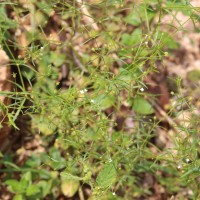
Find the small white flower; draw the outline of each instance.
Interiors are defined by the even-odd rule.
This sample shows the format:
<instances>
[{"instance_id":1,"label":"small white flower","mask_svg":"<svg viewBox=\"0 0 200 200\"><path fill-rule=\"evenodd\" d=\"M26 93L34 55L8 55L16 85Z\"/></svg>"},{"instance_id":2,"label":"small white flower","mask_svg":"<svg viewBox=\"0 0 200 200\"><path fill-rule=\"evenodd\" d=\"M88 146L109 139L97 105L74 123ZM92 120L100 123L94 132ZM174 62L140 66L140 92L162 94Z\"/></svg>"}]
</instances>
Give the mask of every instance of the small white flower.
<instances>
[{"instance_id":1,"label":"small white flower","mask_svg":"<svg viewBox=\"0 0 200 200\"><path fill-rule=\"evenodd\" d=\"M110 164L112 161L111 157L109 160Z\"/></svg>"},{"instance_id":2,"label":"small white flower","mask_svg":"<svg viewBox=\"0 0 200 200\"><path fill-rule=\"evenodd\" d=\"M89 90L85 89L84 89L79 91L81 92L79 93L83 94L87 92Z\"/></svg>"},{"instance_id":3,"label":"small white flower","mask_svg":"<svg viewBox=\"0 0 200 200\"><path fill-rule=\"evenodd\" d=\"M178 169L182 169L180 168L183 166L179 165L177 167Z\"/></svg>"},{"instance_id":4,"label":"small white flower","mask_svg":"<svg viewBox=\"0 0 200 200\"><path fill-rule=\"evenodd\" d=\"M190 161L190 159L187 158L186 161L188 164Z\"/></svg>"},{"instance_id":5,"label":"small white flower","mask_svg":"<svg viewBox=\"0 0 200 200\"><path fill-rule=\"evenodd\" d=\"M116 195L114 191L113 193L112 193L114 197Z\"/></svg>"},{"instance_id":6,"label":"small white flower","mask_svg":"<svg viewBox=\"0 0 200 200\"><path fill-rule=\"evenodd\" d=\"M148 45L148 41L146 41L145 44Z\"/></svg>"},{"instance_id":7,"label":"small white flower","mask_svg":"<svg viewBox=\"0 0 200 200\"><path fill-rule=\"evenodd\" d=\"M89 101L92 103L94 103L94 100L92 99Z\"/></svg>"},{"instance_id":8,"label":"small white flower","mask_svg":"<svg viewBox=\"0 0 200 200\"><path fill-rule=\"evenodd\" d=\"M83 94L86 92L84 90L80 90L80 93Z\"/></svg>"},{"instance_id":9,"label":"small white flower","mask_svg":"<svg viewBox=\"0 0 200 200\"><path fill-rule=\"evenodd\" d=\"M144 92L144 88L140 88L140 91L143 92Z\"/></svg>"}]
</instances>

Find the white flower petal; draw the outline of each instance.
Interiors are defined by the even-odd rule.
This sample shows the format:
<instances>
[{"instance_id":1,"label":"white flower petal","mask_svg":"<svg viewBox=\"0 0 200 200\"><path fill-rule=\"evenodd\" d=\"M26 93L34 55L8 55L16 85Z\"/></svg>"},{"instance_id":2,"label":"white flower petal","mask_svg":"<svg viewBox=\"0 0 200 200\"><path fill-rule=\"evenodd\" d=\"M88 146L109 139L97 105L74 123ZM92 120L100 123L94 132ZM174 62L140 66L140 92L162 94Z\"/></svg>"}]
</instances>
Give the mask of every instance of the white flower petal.
<instances>
[{"instance_id":1,"label":"white flower petal","mask_svg":"<svg viewBox=\"0 0 200 200\"><path fill-rule=\"evenodd\" d=\"M144 92L144 88L140 88L140 91L143 92Z\"/></svg>"}]
</instances>

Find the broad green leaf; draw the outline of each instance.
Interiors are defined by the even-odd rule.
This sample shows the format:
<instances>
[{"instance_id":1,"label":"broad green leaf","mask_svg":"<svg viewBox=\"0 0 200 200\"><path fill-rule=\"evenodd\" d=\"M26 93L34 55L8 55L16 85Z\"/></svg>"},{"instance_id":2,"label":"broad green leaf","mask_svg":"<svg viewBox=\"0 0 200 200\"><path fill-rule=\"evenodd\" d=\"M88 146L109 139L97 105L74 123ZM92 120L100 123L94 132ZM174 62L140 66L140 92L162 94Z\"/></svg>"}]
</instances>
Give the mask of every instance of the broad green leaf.
<instances>
[{"instance_id":1,"label":"broad green leaf","mask_svg":"<svg viewBox=\"0 0 200 200\"><path fill-rule=\"evenodd\" d=\"M136 26L140 25L141 23L146 21L146 20L150 21L156 14L156 12L153 8L153 7L144 3L145 4L140 4L138 8L133 10L125 19L125 23L126 22L129 24Z\"/></svg>"},{"instance_id":2,"label":"broad green leaf","mask_svg":"<svg viewBox=\"0 0 200 200\"><path fill-rule=\"evenodd\" d=\"M102 169L99 173L96 180L97 185L102 188L107 188L111 186L112 186L112 185L116 180L117 173L116 170L116 165L115 167L116 163L114 162L110 162L112 163L105 164Z\"/></svg>"},{"instance_id":3,"label":"broad green leaf","mask_svg":"<svg viewBox=\"0 0 200 200\"><path fill-rule=\"evenodd\" d=\"M154 110L150 103L145 99L143 97L139 96L138 96L134 99L133 104L133 109L136 113L144 115L148 115L154 113Z\"/></svg>"},{"instance_id":4,"label":"broad green leaf","mask_svg":"<svg viewBox=\"0 0 200 200\"><path fill-rule=\"evenodd\" d=\"M40 192L40 187L37 185L31 185L27 187L26 191L26 195L29 196L35 195Z\"/></svg>"},{"instance_id":5,"label":"broad green leaf","mask_svg":"<svg viewBox=\"0 0 200 200\"><path fill-rule=\"evenodd\" d=\"M46 181L42 180L37 183L37 184L39 187L42 193L43 198L44 197L51 192L52 182L52 180Z\"/></svg>"},{"instance_id":6,"label":"broad green leaf","mask_svg":"<svg viewBox=\"0 0 200 200\"><path fill-rule=\"evenodd\" d=\"M79 187L79 181L73 180L62 180L61 183L61 190L63 194L67 197L69 197L69 198L74 196L77 191Z\"/></svg>"},{"instance_id":7,"label":"broad green leaf","mask_svg":"<svg viewBox=\"0 0 200 200\"><path fill-rule=\"evenodd\" d=\"M26 172L26 173L22 175L22 177L20 181L20 184L25 188L29 186L30 184L31 186L32 180L32 176L31 172Z\"/></svg>"},{"instance_id":8,"label":"broad green leaf","mask_svg":"<svg viewBox=\"0 0 200 200\"><path fill-rule=\"evenodd\" d=\"M64 158L54 159L50 157L51 164L50 162L51 167L55 170L63 169L66 165L66 160Z\"/></svg>"},{"instance_id":9,"label":"broad green leaf","mask_svg":"<svg viewBox=\"0 0 200 200\"><path fill-rule=\"evenodd\" d=\"M14 196L13 199L14 200L25 200L25 199L22 194L18 194Z\"/></svg>"},{"instance_id":10,"label":"broad green leaf","mask_svg":"<svg viewBox=\"0 0 200 200\"><path fill-rule=\"evenodd\" d=\"M169 33L165 32L159 32L158 35L158 40L161 40L163 42L164 46L165 46L170 49L177 49L179 46L177 41L175 41L175 40Z\"/></svg>"},{"instance_id":11,"label":"broad green leaf","mask_svg":"<svg viewBox=\"0 0 200 200\"><path fill-rule=\"evenodd\" d=\"M53 52L51 52L51 54L49 58L51 62L52 63L56 66L60 66L64 63L66 59L66 55L64 54L60 54Z\"/></svg>"},{"instance_id":12,"label":"broad green leaf","mask_svg":"<svg viewBox=\"0 0 200 200\"><path fill-rule=\"evenodd\" d=\"M8 188L11 192L16 193L21 193L25 192L26 186L25 188L23 184L20 184L20 182L16 180L12 179L5 181L5 184L9 185L8 186Z\"/></svg>"},{"instance_id":13,"label":"broad green leaf","mask_svg":"<svg viewBox=\"0 0 200 200\"><path fill-rule=\"evenodd\" d=\"M128 34L126 33L122 35L122 42L123 44L128 46L132 46L136 44L140 43L142 37L142 33L141 29L136 29L132 34Z\"/></svg>"},{"instance_id":14,"label":"broad green leaf","mask_svg":"<svg viewBox=\"0 0 200 200\"><path fill-rule=\"evenodd\" d=\"M125 23L126 21L127 23L132 25L137 26L141 24L141 21L139 16L137 12L135 10L129 14L125 19Z\"/></svg>"},{"instance_id":15,"label":"broad green leaf","mask_svg":"<svg viewBox=\"0 0 200 200\"><path fill-rule=\"evenodd\" d=\"M66 167L66 161L61 155L61 154L58 149L54 148L53 147L50 151L50 157L49 155L50 163L51 167L55 169L56 170L61 169L65 167Z\"/></svg>"},{"instance_id":16,"label":"broad green leaf","mask_svg":"<svg viewBox=\"0 0 200 200\"><path fill-rule=\"evenodd\" d=\"M61 172L60 175L64 180L81 180L83 179L79 177L66 172Z\"/></svg>"},{"instance_id":17,"label":"broad green leaf","mask_svg":"<svg viewBox=\"0 0 200 200\"><path fill-rule=\"evenodd\" d=\"M164 41L165 43L167 48L173 49L177 49L179 46L177 42L178 41L175 41L173 37L168 34L167 34L165 38L164 37Z\"/></svg>"},{"instance_id":18,"label":"broad green leaf","mask_svg":"<svg viewBox=\"0 0 200 200\"><path fill-rule=\"evenodd\" d=\"M113 105L114 105L115 100L114 96L106 95L107 94L102 94L95 98L94 99L95 104L97 104L100 108L101 109L103 110L108 108L112 106Z\"/></svg>"},{"instance_id":19,"label":"broad green leaf","mask_svg":"<svg viewBox=\"0 0 200 200\"><path fill-rule=\"evenodd\" d=\"M144 22L148 19L149 22L156 14L156 12L151 5L148 5L144 3L145 4L141 4L139 9L139 13L142 20Z\"/></svg>"},{"instance_id":20,"label":"broad green leaf","mask_svg":"<svg viewBox=\"0 0 200 200\"><path fill-rule=\"evenodd\" d=\"M94 140L98 140L99 136L99 132L97 131L96 131L95 127L93 128L91 127L87 129L86 134L84 138L84 140L88 142L89 141Z\"/></svg>"},{"instance_id":21,"label":"broad green leaf","mask_svg":"<svg viewBox=\"0 0 200 200\"><path fill-rule=\"evenodd\" d=\"M126 87L130 85L131 81L133 80L133 76L130 71L125 69L126 68L120 68L119 71L119 73L116 78L119 85Z\"/></svg>"},{"instance_id":22,"label":"broad green leaf","mask_svg":"<svg viewBox=\"0 0 200 200\"><path fill-rule=\"evenodd\" d=\"M29 158L28 159L25 164L26 164L26 166L32 167L36 167L40 166L41 162L41 158L40 155L33 155Z\"/></svg>"}]
</instances>

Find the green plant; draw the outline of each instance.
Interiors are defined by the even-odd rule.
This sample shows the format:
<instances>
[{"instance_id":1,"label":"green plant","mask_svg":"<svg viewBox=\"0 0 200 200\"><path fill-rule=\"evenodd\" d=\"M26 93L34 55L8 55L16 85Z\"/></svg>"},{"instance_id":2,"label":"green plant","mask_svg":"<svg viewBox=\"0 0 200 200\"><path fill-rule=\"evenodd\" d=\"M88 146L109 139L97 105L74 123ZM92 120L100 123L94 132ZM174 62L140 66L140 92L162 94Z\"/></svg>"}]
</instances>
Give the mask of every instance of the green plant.
<instances>
[{"instance_id":1,"label":"green plant","mask_svg":"<svg viewBox=\"0 0 200 200\"><path fill-rule=\"evenodd\" d=\"M25 2L19 1L3 3L0 11L6 20L1 19L1 44L3 48L9 55L11 64L17 75L13 74L13 92L0 92L14 102L8 106L2 105L2 110L9 119L9 123L18 130L17 120L22 115L29 115L31 119L31 129L41 143L38 147L42 150L24 158L22 164L14 164L14 160L7 160L6 153L0 163L4 166L0 171L6 173L2 184L8 186L8 190L15 194L14 199L35 199L56 198L61 194L72 198L77 192L80 199L84 199L85 188L89 188L92 194L90 199L124 199L145 198L153 194L153 186L144 183L144 177L149 177L165 188L169 196L179 192L181 188L190 187L194 190L194 199L198 198L198 182L199 162L197 153L198 143L198 133L196 114L192 116L190 125L186 126L170 122L182 113L176 111L172 105L168 111L159 110L161 117L156 117L157 110L156 95L147 92L150 86L144 80L154 72L159 77L158 63L180 46L173 37L176 33L184 30L184 23L179 22L176 16L178 12L183 12L195 24L199 9L194 7L187 1L160 1L160 0L137 2L107 0L90 2L53 0L33 1ZM157 134L156 130L161 127L162 118L165 118L176 134L171 136L174 146L170 149L163 149L158 147L152 142ZM177 79L177 93L173 95L177 105L188 105L187 109L193 111L190 101L181 92L181 81ZM178 28L171 24L163 25L162 20L167 14L179 23ZM15 156L19 157L23 153L19 151ZM17 23L13 23L13 18L17 19ZM176 166L185 172L179 172Z\"/></svg>"}]
</instances>

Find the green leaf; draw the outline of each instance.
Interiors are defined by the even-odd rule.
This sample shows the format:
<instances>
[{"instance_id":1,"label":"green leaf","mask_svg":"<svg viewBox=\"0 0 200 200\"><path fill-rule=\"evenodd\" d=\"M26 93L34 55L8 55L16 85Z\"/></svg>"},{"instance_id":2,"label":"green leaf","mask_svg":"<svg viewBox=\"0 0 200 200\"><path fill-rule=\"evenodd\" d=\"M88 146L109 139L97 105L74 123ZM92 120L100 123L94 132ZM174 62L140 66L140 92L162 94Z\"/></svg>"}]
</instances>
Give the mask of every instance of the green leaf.
<instances>
[{"instance_id":1,"label":"green leaf","mask_svg":"<svg viewBox=\"0 0 200 200\"><path fill-rule=\"evenodd\" d=\"M169 0L167 1L166 2L166 8L169 9L184 12L182 11L188 10L186 11L191 11L192 9L192 7L188 5L190 4L186 2L188 1L182 1L182 2L177 0L173 1L175 0Z\"/></svg>"},{"instance_id":2,"label":"green leaf","mask_svg":"<svg viewBox=\"0 0 200 200\"><path fill-rule=\"evenodd\" d=\"M18 194L14 196L13 200L24 200L24 199L23 195L19 194Z\"/></svg>"},{"instance_id":3,"label":"green leaf","mask_svg":"<svg viewBox=\"0 0 200 200\"><path fill-rule=\"evenodd\" d=\"M66 160L62 157L60 153L56 148L52 148L50 151L50 157L49 155L50 163L51 167L55 169L56 170L62 169L62 168L66 167Z\"/></svg>"},{"instance_id":4,"label":"green leaf","mask_svg":"<svg viewBox=\"0 0 200 200\"><path fill-rule=\"evenodd\" d=\"M28 187L26 191L26 194L27 196L31 196L36 194L40 192L40 189L38 185L32 185L28 186Z\"/></svg>"},{"instance_id":5,"label":"green leaf","mask_svg":"<svg viewBox=\"0 0 200 200\"><path fill-rule=\"evenodd\" d=\"M140 43L142 37L142 33L141 29L136 29L131 35L126 33L122 35L122 42L123 44L128 46L132 46L136 44Z\"/></svg>"},{"instance_id":6,"label":"green leaf","mask_svg":"<svg viewBox=\"0 0 200 200\"><path fill-rule=\"evenodd\" d=\"M87 142L93 140L98 140L99 136L100 136L99 132L94 129L94 128L91 127L87 129L85 137L83 139Z\"/></svg>"},{"instance_id":7,"label":"green leaf","mask_svg":"<svg viewBox=\"0 0 200 200\"><path fill-rule=\"evenodd\" d=\"M113 104L114 106L115 100L114 96L106 95L107 94L102 94L98 96L99 97L94 98L94 102L103 110L108 108L112 106Z\"/></svg>"},{"instance_id":8,"label":"green leaf","mask_svg":"<svg viewBox=\"0 0 200 200\"><path fill-rule=\"evenodd\" d=\"M170 49L177 49L179 46L178 42L176 41L175 40L169 33L165 32L159 32L158 35L158 40L160 40L165 44L163 45Z\"/></svg>"},{"instance_id":9,"label":"green leaf","mask_svg":"<svg viewBox=\"0 0 200 200\"><path fill-rule=\"evenodd\" d=\"M137 12L135 10L129 14L125 19L125 23L126 21L127 23L132 25L137 26L141 24L141 21L139 16Z\"/></svg>"},{"instance_id":10,"label":"green leaf","mask_svg":"<svg viewBox=\"0 0 200 200\"><path fill-rule=\"evenodd\" d=\"M6 182L4 183L8 185L8 188L11 192L16 193L21 193L25 192L26 187L23 187L25 186L18 181L13 179L9 179L11 180L4 181Z\"/></svg>"},{"instance_id":11,"label":"green leaf","mask_svg":"<svg viewBox=\"0 0 200 200\"><path fill-rule=\"evenodd\" d=\"M116 77L116 79L119 81L117 81L119 85L126 87L130 85L133 79L133 76L130 71L126 69L121 67L119 70L119 73Z\"/></svg>"},{"instance_id":12,"label":"green leaf","mask_svg":"<svg viewBox=\"0 0 200 200\"><path fill-rule=\"evenodd\" d=\"M47 181L41 180L43 181L39 181L37 184L40 188L40 189L42 192L42 196L44 197L51 192L52 184L52 180Z\"/></svg>"},{"instance_id":13,"label":"green leaf","mask_svg":"<svg viewBox=\"0 0 200 200\"><path fill-rule=\"evenodd\" d=\"M31 172L26 172L26 173L22 175L22 177L20 181L20 184L23 186L21 187L27 188L30 184L31 186L32 180L32 176Z\"/></svg>"},{"instance_id":14,"label":"green leaf","mask_svg":"<svg viewBox=\"0 0 200 200\"><path fill-rule=\"evenodd\" d=\"M27 77L27 80L31 80L34 76L35 75L35 71L30 68L28 68L28 67L24 65L20 65L21 72L26 79Z\"/></svg>"},{"instance_id":15,"label":"green leaf","mask_svg":"<svg viewBox=\"0 0 200 200\"><path fill-rule=\"evenodd\" d=\"M33 155L29 158L28 159L25 164L27 165L25 166L33 167L37 167L41 165L41 157L38 155Z\"/></svg>"},{"instance_id":16,"label":"green leaf","mask_svg":"<svg viewBox=\"0 0 200 200\"><path fill-rule=\"evenodd\" d=\"M60 66L64 63L66 59L66 55L64 54L60 54L53 52L51 52L50 58L49 58L51 62L52 63L56 66Z\"/></svg>"},{"instance_id":17,"label":"green leaf","mask_svg":"<svg viewBox=\"0 0 200 200\"><path fill-rule=\"evenodd\" d=\"M61 190L63 194L67 197L73 197L77 191L79 187L79 181L71 180L62 180L61 183Z\"/></svg>"},{"instance_id":18,"label":"green leaf","mask_svg":"<svg viewBox=\"0 0 200 200\"><path fill-rule=\"evenodd\" d=\"M111 186L112 186L112 185L116 180L116 174L117 176L116 169L116 165L115 167L116 163L114 162L110 162L112 163L105 164L101 171L99 173L97 177L96 182L97 183L99 187L103 188L107 188Z\"/></svg>"},{"instance_id":19,"label":"green leaf","mask_svg":"<svg viewBox=\"0 0 200 200\"><path fill-rule=\"evenodd\" d=\"M150 103L142 97L140 96L138 96L134 99L133 104L133 109L136 113L144 115L148 115L154 113L154 110Z\"/></svg>"},{"instance_id":20,"label":"green leaf","mask_svg":"<svg viewBox=\"0 0 200 200\"><path fill-rule=\"evenodd\" d=\"M66 172L61 172L60 175L63 179L68 180L81 180L83 179L79 177Z\"/></svg>"},{"instance_id":21,"label":"green leaf","mask_svg":"<svg viewBox=\"0 0 200 200\"><path fill-rule=\"evenodd\" d=\"M55 170L64 169L62 168L66 167L66 162L64 158L62 158L59 160L55 160L51 158L51 164L50 162L51 167Z\"/></svg>"},{"instance_id":22,"label":"green leaf","mask_svg":"<svg viewBox=\"0 0 200 200\"><path fill-rule=\"evenodd\" d=\"M11 20L11 19L7 17L5 6L1 5L0 8L0 18L1 28L4 30L11 28L16 28L17 24L14 20Z\"/></svg>"},{"instance_id":23,"label":"green leaf","mask_svg":"<svg viewBox=\"0 0 200 200\"><path fill-rule=\"evenodd\" d=\"M42 12L43 12L49 16L50 16L50 15L53 10L51 6L52 6L52 5L44 1L40 1L42 2L36 2L36 4Z\"/></svg>"},{"instance_id":24,"label":"green leaf","mask_svg":"<svg viewBox=\"0 0 200 200\"><path fill-rule=\"evenodd\" d=\"M137 8L138 9L134 9L125 19L125 23L126 21L127 23L135 26L139 26L141 23L146 21L146 20L150 21L156 14L156 9L155 11L151 5L147 5L146 3L144 3L140 4Z\"/></svg>"}]
</instances>

